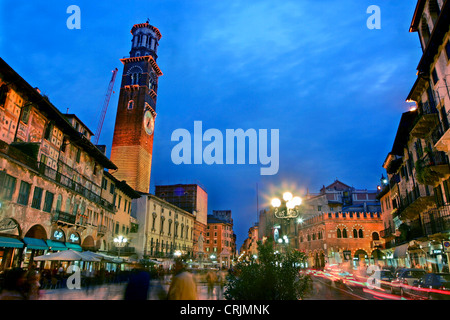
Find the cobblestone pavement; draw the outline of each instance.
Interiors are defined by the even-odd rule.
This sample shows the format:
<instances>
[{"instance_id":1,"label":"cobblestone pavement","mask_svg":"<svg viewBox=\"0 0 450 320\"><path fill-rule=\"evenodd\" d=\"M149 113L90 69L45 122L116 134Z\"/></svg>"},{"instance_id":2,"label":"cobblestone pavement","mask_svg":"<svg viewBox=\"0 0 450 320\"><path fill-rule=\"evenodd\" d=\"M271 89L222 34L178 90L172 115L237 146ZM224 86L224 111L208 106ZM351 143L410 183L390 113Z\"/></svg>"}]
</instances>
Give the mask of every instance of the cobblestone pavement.
<instances>
[{"instance_id":1,"label":"cobblestone pavement","mask_svg":"<svg viewBox=\"0 0 450 320\"><path fill-rule=\"evenodd\" d=\"M41 290L40 300L122 300L124 295L126 283L120 284L110 284L93 287L89 292L84 288L80 289L71 289L65 288ZM220 293L220 288L216 287L214 290L214 294L212 297L208 297L208 293L207 286L202 284L197 285L198 299L201 300L220 300L218 296ZM162 288L166 293L169 288L169 283L162 283L161 285L156 281L151 281L151 288L149 298L149 300L159 300L158 295L158 288ZM221 300L225 299L222 296Z\"/></svg>"}]
</instances>

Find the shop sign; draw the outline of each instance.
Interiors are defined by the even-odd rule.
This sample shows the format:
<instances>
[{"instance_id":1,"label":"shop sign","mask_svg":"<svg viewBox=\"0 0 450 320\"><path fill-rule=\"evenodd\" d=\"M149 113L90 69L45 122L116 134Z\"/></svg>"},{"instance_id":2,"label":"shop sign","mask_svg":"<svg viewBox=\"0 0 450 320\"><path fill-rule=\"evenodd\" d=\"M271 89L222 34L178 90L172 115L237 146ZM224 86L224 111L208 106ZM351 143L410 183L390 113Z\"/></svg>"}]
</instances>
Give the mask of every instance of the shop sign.
<instances>
[{"instance_id":1,"label":"shop sign","mask_svg":"<svg viewBox=\"0 0 450 320\"><path fill-rule=\"evenodd\" d=\"M448 252L450 251L450 241L444 241L443 244L445 251Z\"/></svg>"},{"instance_id":2,"label":"shop sign","mask_svg":"<svg viewBox=\"0 0 450 320\"><path fill-rule=\"evenodd\" d=\"M442 250L432 250L432 253L435 254L442 254Z\"/></svg>"},{"instance_id":3,"label":"shop sign","mask_svg":"<svg viewBox=\"0 0 450 320\"><path fill-rule=\"evenodd\" d=\"M78 243L79 241L79 236L77 236L77 235L73 233L69 236L69 240L73 243Z\"/></svg>"},{"instance_id":4,"label":"shop sign","mask_svg":"<svg viewBox=\"0 0 450 320\"><path fill-rule=\"evenodd\" d=\"M64 235L64 233L60 230L55 230L53 233L52 238L55 240L59 240L63 239Z\"/></svg>"},{"instance_id":5,"label":"shop sign","mask_svg":"<svg viewBox=\"0 0 450 320\"><path fill-rule=\"evenodd\" d=\"M0 221L0 233L4 233L13 234L17 233L18 236L18 224L13 220L9 218L7 218Z\"/></svg>"}]
</instances>

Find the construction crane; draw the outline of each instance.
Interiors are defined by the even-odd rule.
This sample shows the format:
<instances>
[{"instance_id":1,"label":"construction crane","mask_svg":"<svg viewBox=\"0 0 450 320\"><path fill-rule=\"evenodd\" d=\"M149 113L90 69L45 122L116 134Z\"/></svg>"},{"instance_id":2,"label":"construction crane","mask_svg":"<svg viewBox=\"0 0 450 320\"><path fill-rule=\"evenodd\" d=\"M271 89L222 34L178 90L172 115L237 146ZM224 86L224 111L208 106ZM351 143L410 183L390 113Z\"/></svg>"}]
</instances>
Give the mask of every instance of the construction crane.
<instances>
[{"instance_id":1,"label":"construction crane","mask_svg":"<svg viewBox=\"0 0 450 320\"><path fill-rule=\"evenodd\" d=\"M100 116L100 118L94 138L94 145L97 145L99 140L100 135L105 117L106 113L108 107L112 92L118 70L116 67L112 72L113 72L113 74L108 87L103 105Z\"/></svg>"}]
</instances>

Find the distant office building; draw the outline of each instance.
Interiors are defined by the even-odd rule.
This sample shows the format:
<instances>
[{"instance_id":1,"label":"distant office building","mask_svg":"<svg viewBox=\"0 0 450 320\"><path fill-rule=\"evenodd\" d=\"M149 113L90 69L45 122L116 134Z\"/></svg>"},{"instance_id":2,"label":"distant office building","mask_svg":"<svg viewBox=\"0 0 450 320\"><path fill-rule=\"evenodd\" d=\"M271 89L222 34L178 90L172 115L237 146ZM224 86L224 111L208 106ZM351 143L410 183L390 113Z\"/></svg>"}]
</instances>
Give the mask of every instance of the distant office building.
<instances>
[{"instance_id":1,"label":"distant office building","mask_svg":"<svg viewBox=\"0 0 450 320\"><path fill-rule=\"evenodd\" d=\"M212 216L214 216L216 218L226 222L229 223L233 224L233 220L231 214L231 210L213 210L212 212Z\"/></svg>"}]
</instances>

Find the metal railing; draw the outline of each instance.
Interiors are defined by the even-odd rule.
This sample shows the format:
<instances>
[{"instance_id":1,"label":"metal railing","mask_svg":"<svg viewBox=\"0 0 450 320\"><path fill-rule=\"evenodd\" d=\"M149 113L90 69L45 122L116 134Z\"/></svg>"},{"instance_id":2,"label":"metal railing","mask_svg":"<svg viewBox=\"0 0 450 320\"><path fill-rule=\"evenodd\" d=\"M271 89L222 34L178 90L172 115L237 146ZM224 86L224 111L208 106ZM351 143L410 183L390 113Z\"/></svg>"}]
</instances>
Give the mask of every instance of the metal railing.
<instances>
[{"instance_id":1,"label":"metal railing","mask_svg":"<svg viewBox=\"0 0 450 320\"><path fill-rule=\"evenodd\" d=\"M444 165L449 163L448 158L448 157L445 152L439 151L433 151L431 152L427 152L425 156L422 159L424 167L425 166L429 166Z\"/></svg>"},{"instance_id":2,"label":"metal railing","mask_svg":"<svg viewBox=\"0 0 450 320\"><path fill-rule=\"evenodd\" d=\"M71 214L60 210L55 210L54 213L53 217L53 221L59 221L72 224L75 224L76 220L76 215Z\"/></svg>"},{"instance_id":3,"label":"metal railing","mask_svg":"<svg viewBox=\"0 0 450 320\"><path fill-rule=\"evenodd\" d=\"M99 195L90 190L82 185L74 181L70 178L66 176L54 169L48 166L41 162L38 162L38 169L39 173L52 180L83 196L83 197L100 205L111 211L115 212L115 206L104 199Z\"/></svg>"},{"instance_id":4,"label":"metal railing","mask_svg":"<svg viewBox=\"0 0 450 320\"><path fill-rule=\"evenodd\" d=\"M98 230L99 233L101 233L105 234L107 231L107 226L103 225L99 225L97 230Z\"/></svg>"},{"instance_id":5,"label":"metal railing","mask_svg":"<svg viewBox=\"0 0 450 320\"><path fill-rule=\"evenodd\" d=\"M385 238L391 237L391 236L395 235L395 227L393 226L391 226L385 229L380 231L380 237Z\"/></svg>"},{"instance_id":6,"label":"metal railing","mask_svg":"<svg viewBox=\"0 0 450 320\"><path fill-rule=\"evenodd\" d=\"M423 223L424 233L427 235L432 235L438 233L445 232L450 230L450 205L446 204L446 205L436 208L429 209L423 216Z\"/></svg>"}]
</instances>

